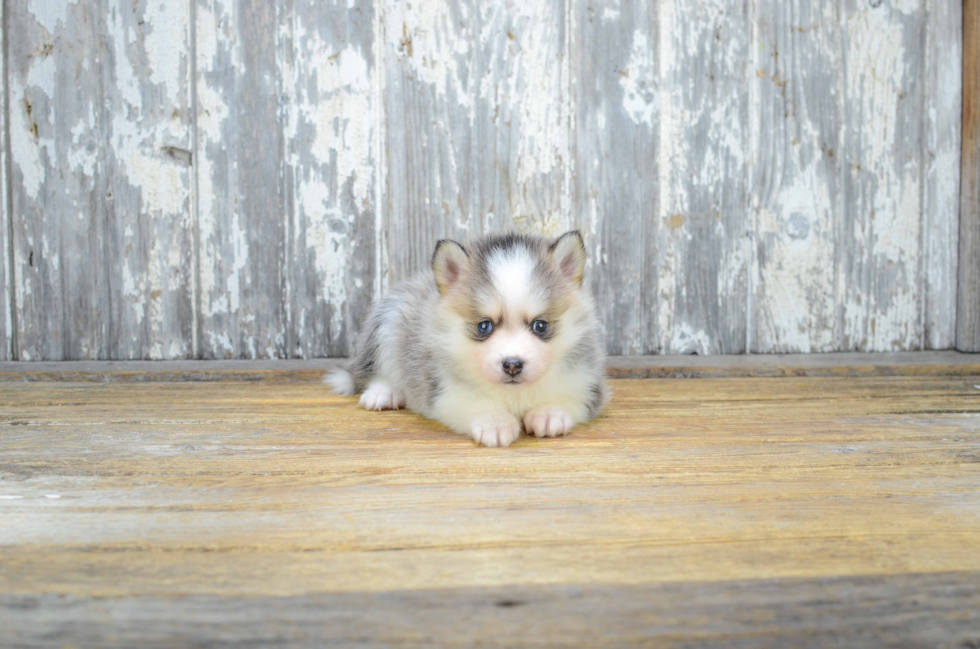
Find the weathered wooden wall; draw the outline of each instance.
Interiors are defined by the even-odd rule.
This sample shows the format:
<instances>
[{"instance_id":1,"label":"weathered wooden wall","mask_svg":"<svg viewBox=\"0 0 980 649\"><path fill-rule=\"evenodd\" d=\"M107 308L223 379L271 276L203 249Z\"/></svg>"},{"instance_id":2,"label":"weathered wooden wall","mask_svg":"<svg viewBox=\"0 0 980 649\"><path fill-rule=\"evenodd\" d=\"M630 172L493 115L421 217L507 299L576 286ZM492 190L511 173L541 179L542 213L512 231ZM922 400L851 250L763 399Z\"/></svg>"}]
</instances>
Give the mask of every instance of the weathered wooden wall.
<instances>
[{"instance_id":1,"label":"weathered wooden wall","mask_svg":"<svg viewBox=\"0 0 980 649\"><path fill-rule=\"evenodd\" d=\"M709 353L940 349L955 345L961 124L962 6L951 0L661 0L646 2L567 0L397 2L393 0L191 0L187 2L6 0L4 10L3 242L0 275L0 359L313 357L346 355L371 301L393 282L426 265L435 239L517 227L553 234L581 227L591 253L590 283L597 293L611 353Z\"/></svg>"}]
</instances>

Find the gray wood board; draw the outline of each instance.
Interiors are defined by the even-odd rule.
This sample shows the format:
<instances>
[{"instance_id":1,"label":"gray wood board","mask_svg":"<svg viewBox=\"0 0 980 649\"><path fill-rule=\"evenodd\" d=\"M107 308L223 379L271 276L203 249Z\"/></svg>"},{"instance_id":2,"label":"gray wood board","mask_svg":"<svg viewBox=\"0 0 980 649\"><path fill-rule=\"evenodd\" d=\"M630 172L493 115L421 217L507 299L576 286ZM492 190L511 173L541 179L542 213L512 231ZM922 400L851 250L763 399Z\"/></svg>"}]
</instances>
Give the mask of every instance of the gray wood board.
<instances>
[{"instance_id":1,"label":"gray wood board","mask_svg":"<svg viewBox=\"0 0 980 649\"><path fill-rule=\"evenodd\" d=\"M198 0L195 15L198 118L197 130L200 292L199 355L204 358L236 358L279 357L285 355L285 338L282 261L285 250L284 220L286 200L280 70L277 65L280 53L282 3L257 0L237 0L227 3L210 0Z\"/></svg>"},{"instance_id":2,"label":"gray wood board","mask_svg":"<svg viewBox=\"0 0 980 649\"><path fill-rule=\"evenodd\" d=\"M107 358L109 302L106 215L108 184L102 129L109 127L101 94L104 85L105 61L99 46L107 33L104 2L96 9L78 4L66 4L60 11L49 7L35 14L26 0L5 3L8 31L7 56L11 158L8 162L11 175L15 298L18 325L16 359ZM80 124L77 140L71 131Z\"/></svg>"},{"instance_id":3,"label":"gray wood board","mask_svg":"<svg viewBox=\"0 0 980 649\"><path fill-rule=\"evenodd\" d=\"M752 90L754 94L752 199L754 242L752 301L752 352L824 352L839 349L838 302L838 270L835 263L841 207L839 197L841 112L840 107L840 75L842 60L837 6L831 3L812 3L807 0L765 0L756 6L754 17L757 43L753 48Z\"/></svg>"},{"instance_id":4,"label":"gray wood board","mask_svg":"<svg viewBox=\"0 0 980 649\"><path fill-rule=\"evenodd\" d=\"M660 54L661 83L659 175L660 203L658 214L667 224L659 240L656 266L660 291L657 332L663 353L738 353L746 351L751 243L751 223L748 200L749 92L747 81L753 32L746 2L739 0L691 3L681 0L669 0L660 4Z\"/></svg>"},{"instance_id":5,"label":"gray wood board","mask_svg":"<svg viewBox=\"0 0 980 649\"><path fill-rule=\"evenodd\" d=\"M191 356L192 261L189 58L190 44L188 9L185 5L104 0L95 6L76 4L32 10L32 3L8 2L8 49L12 206L17 358L158 358Z\"/></svg>"},{"instance_id":6,"label":"gray wood board","mask_svg":"<svg viewBox=\"0 0 980 649\"><path fill-rule=\"evenodd\" d=\"M283 31L286 35L279 66L284 85L287 193L285 251L283 257L285 340L285 356L294 357L346 356L353 351L353 341L357 326L366 319L375 290L377 270L376 250L378 206L377 186L380 109L375 86L377 74L374 46L374 5L367 0L338 5L310 0L287 1Z\"/></svg>"},{"instance_id":7,"label":"gray wood board","mask_svg":"<svg viewBox=\"0 0 980 649\"><path fill-rule=\"evenodd\" d=\"M93 598L67 594L29 594L0 596L0 619L7 641L19 647L95 647L201 645L390 647L394 646L536 646L581 647L654 645L665 647L933 647L966 648L980 644L980 574L969 572L685 583L627 586L562 584L367 593L314 593L298 596L237 598L217 595L105 597Z\"/></svg>"},{"instance_id":8,"label":"gray wood board","mask_svg":"<svg viewBox=\"0 0 980 649\"><path fill-rule=\"evenodd\" d=\"M923 81L925 13L904 2L871 3L843 0L841 7L842 43L845 62L842 89L842 174L841 219L837 242L840 290L840 349L857 351L912 349L923 347L922 306L922 148L924 89Z\"/></svg>"},{"instance_id":9,"label":"gray wood board","mask_svg":"<svg viewBox=\"0 0 980 649\"><path fill-rule=\"evenodd\" d=\"M415 4L384 2L386 183L385 252L389 273L385 282L399 281L427 267L438 238L467 239L486 232L519 228L557 235L569 225L566 175L569 168L565 3L561 0L534 0L512 4L449 0Z\"/></svg>"},{"instance_id":10,"label":"gray wood board","mask_svg":"<svg viewBox=\"0 0 980 649\"><path fill-rule=\"evenodd\" d=\"M374 84L374 18L371 3L364 1L342 6L299 0L259 3L242 0L231 5L201 1L197 6L198 123L201 305L199 356L206 358L261 358L347 355L351 352L355 325L365 317L375 288L377 102Z\"/></svg>"},{"instance_id":11,"label":"gray wood board","mask_svg":"<svg viewBox=\"0 0 980 649\"><path fill-rule=\"evenodd\" d=\"M962 119L963 3L944 0L927 0L923 117L925 121L922 137L924 190L921 263L924 267L923 332L925 349L947 349L955 346L956 334L958 250L959 232L958 228ZM980 258L980 238L974 246L974 259ZM971 264L969 253L963 263ZM975 303L980 304L980 294Z\"/></svg>"},{"instance_id":12,"label":"gray wood board","mask_svg":"<svg viewBox=\"0 0 980 649\"><path fill-rule=\"evenodd\" d=\"M663 298L658 280L658 236L670 236L671 228L660 225L667 220L659 214L659 116L662 91L657 58L660 34L656 7L642 2L627 2L614 9L582 0L572 3L572 84L574 93L572 207L576 222L586 238L590 257L589 284L596 297L610 354L645 354L662 350L658 329L659 306Z\"/></svg>"},{"instance_id":13,"label":"gray wood board","mask_svg":"<svg viewBox=\"0 0 980 649\"><path fill-rule=\"evenodd\" d=\"M0 76L0 95L3 99L3 106L0 112L0 209L2 213L0 220L0 361L8 361L12 359L13 333L14 329L13 320L15 316L11 301L13 295L10 259L11 246L12 212L8 203L9 189L7 133L7 118L9 113L6 103L7 74L6 69L6 27L0 30L0 54L3 58L3 70ZM0 3L0 25L6 25L4 19L5 5Z\"/></svg>"}]
</instances>

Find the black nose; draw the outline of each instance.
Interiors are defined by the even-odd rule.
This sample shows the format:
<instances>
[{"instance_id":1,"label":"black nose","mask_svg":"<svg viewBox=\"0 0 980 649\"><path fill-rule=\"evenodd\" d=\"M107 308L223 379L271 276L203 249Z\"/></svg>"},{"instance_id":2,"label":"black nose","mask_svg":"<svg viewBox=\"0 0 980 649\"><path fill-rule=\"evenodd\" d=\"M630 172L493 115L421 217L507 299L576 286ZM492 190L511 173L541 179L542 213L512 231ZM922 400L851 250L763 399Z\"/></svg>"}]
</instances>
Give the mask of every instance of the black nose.
<instances>
[{"instance_id":1,"label":"black nose","mask_svg":"<svg viewBox=\"0 0 980 649\"><path fill-rule=\"evenodd\" d=\"M512 377L516 376L521 373L523 366L523 360L516 358L511 358L503 361L503 370Z\"/></svg>"}]
</instances>

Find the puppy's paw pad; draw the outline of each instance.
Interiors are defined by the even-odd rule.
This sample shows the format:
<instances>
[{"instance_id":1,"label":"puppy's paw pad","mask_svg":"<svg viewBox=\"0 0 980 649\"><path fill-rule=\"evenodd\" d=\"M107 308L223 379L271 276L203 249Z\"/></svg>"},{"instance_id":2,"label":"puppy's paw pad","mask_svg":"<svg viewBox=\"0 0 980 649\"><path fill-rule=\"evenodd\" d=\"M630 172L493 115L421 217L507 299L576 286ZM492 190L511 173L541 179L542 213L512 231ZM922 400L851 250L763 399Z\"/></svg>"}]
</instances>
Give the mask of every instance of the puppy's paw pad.
<instances>
[{"instance_id":1,"label":"puppy's paw pad","mask_svg":"<svg viewBox=\"0 0 980 649\"><path fill-rule=\"evenodd\" d=\"M404 397L398 392L391 389L390 387L381 385L372 385L361 395L359 403L364 409L373 411L390 410L397 410L405 406L405 402Z\"/></svg>"},{"instance_id":2,"label":"puppy's paw pad","mask_svg":"<svg viewBox=\"0 0 980 649\"><path fill-rule=\"evenodd\" d=\"M471 434L476 442L487 447L507 447L520 437L521 431L520 424L517 419L509 415L487 415L475 418L471 425Z\"/></svg>"},{"instance_id":3,"label":"puppy's paw pad","mask_svg":"<svg viewBox=\"0 0 980 649\"><path fill-rule=\"evenodd\" d=\"M529 411L524 418L524 424L527 431L537 437L552 437L561 436L569 433L574 425L571 415L561 408L553 407L546 407Z\"/></svg>"}]
</instances>

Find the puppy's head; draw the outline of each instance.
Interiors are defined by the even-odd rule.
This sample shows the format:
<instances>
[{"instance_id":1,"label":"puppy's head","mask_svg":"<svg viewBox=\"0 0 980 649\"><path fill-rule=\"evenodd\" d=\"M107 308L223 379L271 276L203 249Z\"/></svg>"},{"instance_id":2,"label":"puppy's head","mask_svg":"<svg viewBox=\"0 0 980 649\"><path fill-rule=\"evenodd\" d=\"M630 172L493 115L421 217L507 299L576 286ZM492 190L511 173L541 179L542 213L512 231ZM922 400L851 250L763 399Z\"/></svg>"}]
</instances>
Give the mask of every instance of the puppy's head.
<instances>
[{"instance_id":1,"label":"puppy's head","mask_svg":"<svg viewBox=\"0 0 980 649\"><path fill-rule=\"evenodd\" d=\"M530 235L489 235L466 247L445 239L437 244L432 265L449 330L446 345L459 370L472 380L512 386L531 384L541 378L573 345L580 327L581 289L587 255L580 232L572 231L552 240Z\"/></svg>"}]
</instances>

